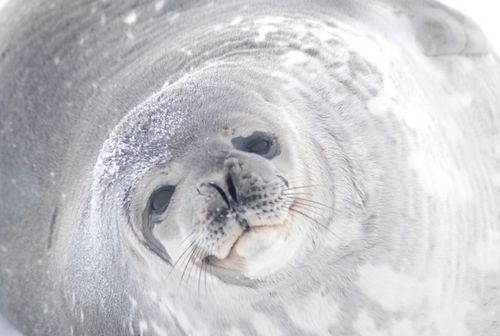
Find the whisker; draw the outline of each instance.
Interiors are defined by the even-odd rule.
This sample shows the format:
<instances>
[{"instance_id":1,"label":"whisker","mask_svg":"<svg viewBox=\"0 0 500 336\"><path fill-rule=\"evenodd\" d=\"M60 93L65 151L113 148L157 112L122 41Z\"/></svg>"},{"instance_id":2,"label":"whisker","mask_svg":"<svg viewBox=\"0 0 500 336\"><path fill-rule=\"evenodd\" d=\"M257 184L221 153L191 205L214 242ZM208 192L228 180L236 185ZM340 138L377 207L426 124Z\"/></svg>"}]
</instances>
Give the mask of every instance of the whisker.
<instances>
[{"instance_id":1,"label":"whisker","mask_svg":"<svg viewBox=\"0 0 500 336\"><path fill-rule=\"evenodd\" d=\"M320 185L304 185L300 186L290 187L283 189L285 191L297 189L309 188L316 187L323 187Z\"/></svg>"},{"instance_id":2,"label":"whisker","mask_svg":"<svg viewBox=\"0 0 500 336\"><path fill-rule=\"evenodd\" d=\"M203 268L204 284L205 296L208 297L208 280L207 275L213 276L211 272L209 275L209 267L211 267L211 266L208 260L205 259L205 258L210 256L211 254L211 248L209 249L205 249L205 255L203 261Z\"/></svg>"},{"instance_id":3,"label":"whisker","mask_svg":"<svg viewBox=\"0 0 500 336\"><path fill-rule=\"evenodd\" d=\"M196 233L196 231L194 228L181 242L182 245L185 242L192 236Z\"/></svg>"},{"instance_id":4,"label":"whisker","mask_svg":"<svg viewBox=\"0 0 500 336\"><path fill-rule=\"evenodd\" d=\"M204 247L203 251L202 249L199 256L200 260L200 264L201 263L198 267L199 267L198 280L198 299L200 299L200 294L201 290L200 289L202 273L204 262L204 257L206 249Z\"/></svg>"},{"instance_id":5,"label":"whisker","mask_svg":"<svg viewBox=\"0 0 500 336\"><path fill-rule=\"evenodd\" d=\"M208 297L207 283L207 279L208 265L209 262L204 258L203 260L204 272L204 282L205 292L205 296ZM208 250L206 253L206 256L210 255Z\"/></svg>"},{"instance_id":6,"label":"whisker","mask_svg":"<svg viewBox=\"0 0 500 336\"><path fill-rule=\"evenodd\" d=\"M185 274L186 271L190 263L190 261L192 258L192 257L196 250L196 246L193 246L193 248L191 248L191 252L189 253L189 257L186 259L185 266L184 268L181 276L179 285L181 284L184 278Z\"/></svg>"},{"instance_id":7,"label":"whisker","mask_svg":"<svg viewBox=\"0 0 500 336\"><path fill-rule=\"evenodd\" d=\"M307 206L311 208L323 211L327 210L331 210L321 205L318 205L314 203L309 203L299 199L295 198L289 198L285 200L285 204L290 205L296 204L300 204L304 206Z\"/></svg>"},{"instance_id":8,"label":"whisker","mask_svg":"<svg viewBox=\"0 0 500 336\"><path fill-rule=\"evenodd\" d=\"M188 271L186 284L188 284L191 277L191 273L194 268L196 264L196 260L199 256L201 252L198 246L195 248L195 252L193 254L192 262L190 259L191 264L189 269Z\"/></svg>"},{"instance_id":9,"label":"whisker","mask_svg":"<svg viewBox=\"0 0 500 336\"><path fill-rule=\"evenodd\" d=\"M215 277L213 273L213 265L209 264L207 264L209 272L210 277L213 279ZM212 282L212 288L213 290L213 285L214 285Z\"/></svg>"},{"instance_id":10,"label":"whisker","mask_svg":"<svg viewBox=\"0 0 500 336\"><path fill-rule=\"evenodd\" d=\"M200 298L201 292L201 286L202 278L204 274L205 260L206 252L207 252L205 247L202 252L202 255L200 261L199 269L198 286L198 294ZM206 293L205 291L205 295L206 297Z\"/></svg>"},{"instance_id":11,"label":"whisker","mask_svg":"<svg viewBox=\"0 0 500 336\"><path fill-rule=\"evenodd\" d=\"M186 253L196 242L196 240L193 240L183 251L180 255L176 260L172 267L175 268L175 267L178 263L180 260Z\"/></svg>"},{"instance_id":12,"label":"whisker","mask_svg":"<svg viewBox=\"0 0 500 336\"><path fill-rule=\"evenodd\" d=\"M190 247L196 242L196 238L195 240L192 240L191 242L185 250L181 254L176 260L173 265L173 268L175 268L175 266L179 260L186 251ZM194 229L192 232L181 241L181 245L185 243L191 236L193 236L196 232Z\"/></svg>"},{"instance_id":13,"label":"whisker","mask_svg":"<svg viewBox=\"0 0 500 336\"><path fill-rule=\"evenodd\" d=\"M211 262L212 261L207 261L206 264L206 275L208 274L212 280L215 276L213 272L214 272L214 267ZM207 254L207 256L209 256L213 255L212 246L212 248L210 248ZM206 282L207 292L207 294L209 289L211 289L207 285L208 282ZM212 281L212 286L214 285Z\"/></svg>"},{"instance_id":14,"label":"whisker","mask_svg":"<svg viewBox=\"0 0 500 336\"><path fill-rule=\"evenodd\" d=\"M300 214L306 218L307 218L315 223L319 225L330 233L338 239L340 239L341 238L332 231L325 225L321 223L313 218L298 210L292 207L292 208L288 209L291 211Z\"/></svg>"},{"instance_id":15,"label":"whisker","mask_svg":"<svg viewBox=\"0 0 500 336\"><path fill-rule=\"evenodd\" d=\"M183 257L196 242L194 239L183 251L180 255L176 260L172 266L172 267L167 275L166 279L168 279L171 275L175 269L175 268L180 261Z\"/></svg>"},{"instance_id":16,"label":"whisker","mask_svg":"<svg viewBox=\"0 0 500 336\"><path fill-rule=\"evenodd\" d=\"M305 198L298 197L294 197L295 200L304 201L302 202L307 202L321 206L322 206L331 210L335 210L334 208L326 204L316 201Z\"/></svg>"},{"instance_id":17,"label":"whisker","mask_svg":"<svg viewBox=\"0 0 500 336\"><path fill-rule=\"evenodd\" d=\"M315 195L311 193L299 192L282 192L281 195L290 196L295 196L306 195L310 196Z\"/></svg>"},{"instance_id":18,"label":"whisker","mask_svg":"<svg viewBox=\"0 0 500 336\"><path fill-rule=\"evenodd\" d=\"M288 203L292 205L297 205L297 208L302 208L305 210L309 211L314 214L319 216L323 216L324 215L323 213L312 211L314 210L323 211L326 209L319 208L315 206L312 204L305 203L301 203L296 201Z\"/></svg>"}]
</instances>

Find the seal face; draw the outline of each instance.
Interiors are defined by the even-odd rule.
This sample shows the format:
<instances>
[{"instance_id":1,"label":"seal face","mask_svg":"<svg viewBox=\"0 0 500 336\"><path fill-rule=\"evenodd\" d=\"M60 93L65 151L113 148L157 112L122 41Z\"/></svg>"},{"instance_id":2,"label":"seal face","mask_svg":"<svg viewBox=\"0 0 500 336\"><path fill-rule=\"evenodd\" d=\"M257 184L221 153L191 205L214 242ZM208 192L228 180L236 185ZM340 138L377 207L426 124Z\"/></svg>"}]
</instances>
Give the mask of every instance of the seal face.
<instances>
[{"instance_id":1,"label":"seal face","mask_svg":"<svg viewBox=\"0 0 500 336\"><path fill-rule=\"evenodd\" d=\"M200 83L211 81L215 71L202 71L187 80L173 85L151 99L157 106L147 102L145 111L140 107L128 117L144 120L143 113L148 113L147 119L160 120L162 116L178 109L181 120L179 130L172 132L168 141L161 131L156 137L150 128L139 126L118 130L105 147L104 152L124 147L118 143L134 139L147 149L139 151L137 159L143 165L143 172L132 184L139 186L127 194L134 206L129 217L131 227L140 241L150 250L171 266L187 267L192 263L201 268L200 275L205 271L234 283L241 279L261 281L286 267L300 249L302 240L323 230L332 214L331 200L333 187L318 145L309 146L313 136L301 133L294 123L278 106L267 101L256 92L246 91L224 84L217 84L215 88ZM143 164L153 147L172 155L159 164ZM103 158L101 172L107 172L111 160L113 168L123 155L123 151ZM200 90L201 94L185 98L184 91L194 89ZM178 150L175 143L179 138L186 139ZM232 76L217 68L217 76ZM309 168L307 161L319 163L315 169ZM171 97L183 97L180 102L172 101ZM228 91L234 99L227 101ZM212 107L207 101L219 102ZM124 162L130 162L128 151ZM122 186L130 186L129 182L124 182ZM185 116L196 116L190 120ZM155 129L163 126L154 125Z\"/></svg>"}]
</instances>

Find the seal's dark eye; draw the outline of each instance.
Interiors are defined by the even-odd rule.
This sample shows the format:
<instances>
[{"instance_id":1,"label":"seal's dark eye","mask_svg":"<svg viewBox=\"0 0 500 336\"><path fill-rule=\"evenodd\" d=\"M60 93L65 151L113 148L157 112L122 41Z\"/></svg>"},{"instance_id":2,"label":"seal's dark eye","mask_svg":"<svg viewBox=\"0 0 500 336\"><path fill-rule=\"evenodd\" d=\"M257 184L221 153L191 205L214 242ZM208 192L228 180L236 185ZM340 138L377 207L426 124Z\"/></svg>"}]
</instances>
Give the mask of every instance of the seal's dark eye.
<instances>
[{"instance_id":1,"label":"seal's dark eye","mask_svg":"<svg viewBox=\"0 0 500 336\"><path fill-rule=\"evenodd\" d=\"M260 139L256 139L255 141L251 141L247 146L247 151L261 155L265 155L268 154L271 148L272 144L272 140Z\"/></svg>"},{"instance_id":2,"label":"seal's dark eye","mask_svg":"<svg viewBox=\"0 0 500 336\"><path fill-rule=\"evenodd\" d=\"M160 213L165 211L169 204L175 190L175 186L165 186L153 192L150 199L150 208L152 212L156 213Z\"/></svg>"},{"instance_id":3,"label":"seal's dark eye","mask_svg":"<svg viewBox=\"0 0 500 336\"><path fill-rule=\"evenodd\" d=\"M271 134L260 131L255 131L250 135L246 137L239 136L231 139L233 146L238 149L243 151L256 154L262 156L266 158L271 159L275 157L280 154L280 147L276 137Z\"/></svg>"}]
</instances>

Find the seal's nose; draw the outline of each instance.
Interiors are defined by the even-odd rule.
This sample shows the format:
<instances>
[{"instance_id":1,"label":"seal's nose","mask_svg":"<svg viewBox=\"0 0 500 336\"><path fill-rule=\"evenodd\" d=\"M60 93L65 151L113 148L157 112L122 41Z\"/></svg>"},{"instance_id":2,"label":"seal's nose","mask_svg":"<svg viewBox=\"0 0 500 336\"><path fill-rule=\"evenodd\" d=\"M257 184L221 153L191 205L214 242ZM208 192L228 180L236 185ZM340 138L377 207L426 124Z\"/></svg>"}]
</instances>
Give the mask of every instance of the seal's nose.
<instances>
[{"instance_id":1,"label":"seal's nose","mask_svg":"<svg viewBox=\"0 0 500 336\"><path fill-rule=\"evenodd\" d=\"M226 181L227 189L232 199L235 203L239 203L238 192L238 191L234 182L234 178L230 172L227 176Z\"/></svg>"},{"instance_id":2,"label":"seal's nose","mask_svg":"<svg viewBox=\"0 0 500 336\"><path fill-rule=\"evenodd\" d=\"M210 181L208 184L217 191L229 208L231 208L231 203L239 203L238 191L234 181L235 177L230 173L228 173L225 180L225 186L221 186L214 181Z\"/></svg>"},{"instance_id":3,"label":"seal's nose","mask_svg":"<svg viewBox=\"0 0 500 336\"><path fill-rule=\"evenodd\" d=\"M241 172L241 168L238 160L229 157L226 161L224 165L224 173L217 178L213 179L208 182L208 186L212 187L217 192L227 205L230 209L232 204L236 205L240 203L241 199L240 195L239 184Z\"/></svg>"},{"instance_id":4,"label":"seal's nose","mask_svg":"<svg viewBox=\"0 0 500 336\"><path fill-rule=\"evenodd\" d=\"M230 208L230 202L226 193L224 189L217 184L216 182L212 181L211 181L207 184L216 190L222 198L228 207Z\"/></svg>"},{"instance_id":5,"label":"seal's nose","mask_svg":"<svg viewBox=\"0 0 500 336\"><path fill-rule=\"evenodd\" d=\"M225 163L226 172L226 183L227 189L234 203L240 203L240 195L239 184L241 180L242 170L242 166L240 162L235 158L228 158Z\"/></svg>"}]
</instances>

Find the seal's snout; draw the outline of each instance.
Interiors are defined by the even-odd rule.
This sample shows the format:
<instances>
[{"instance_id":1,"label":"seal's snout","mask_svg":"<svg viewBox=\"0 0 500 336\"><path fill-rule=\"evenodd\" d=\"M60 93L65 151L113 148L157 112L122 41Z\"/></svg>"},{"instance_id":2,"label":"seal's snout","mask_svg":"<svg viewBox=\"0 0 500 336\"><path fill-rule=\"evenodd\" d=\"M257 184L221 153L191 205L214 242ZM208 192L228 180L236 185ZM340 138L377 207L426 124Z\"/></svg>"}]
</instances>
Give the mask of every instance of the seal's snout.
<instances>
[{"instance_id":1,"label":"seal's snout","mask_svg":"<svg viewBox=\"0 0 500 336\"><path fill-rule=\"evenodd\" d=\"M197 189L206 191L202 194L208 210L222 207L227 208L229 214L237 214L242 217L256 217L249 221L255 222L255 225L263 225L256 222L264 222L269 221L267 217L276 215L283 200L281 191L287 186L287 182L281 175L277 175L270 169L253 169L252 165L247 165L237 158L227 158L221 170L215 174L207 182L203 181Z\"/></svg>"},{"instance_id":2,"label":"seal's snout","mask_svg":"<svg viewBox=\"0 0 500 336\"><path fill-rule=\"evenodd\" d=\"M224 162L222 172L211 178L208 183L204 182L201 185L202 188L208 186L215 191L218 196L221 198L229 209L236 208L241 205L241 201L244 199L244 195L239 195L242 191L241 185L242 181L243 164L238 159L229 157ZM244 175L249 177L249 174Z\"/></svg>"},{"instance_id":3,"label":"seal's snout","mask_svg":"<svg viewBox=\"0 0 500 336\"><path fill-rule=\"evenodd\" d=\"M278 174L275 168L271 165L262 163L267 162L254 156L241 156L233 155L225 158L222 164L208 178L204 175L204 180L199 182L197 189L200 197L197 202L196 213L194 218L196 231L200 233L198 239L211 248L204 248L213 256L220 260L227 258L234 246L238 244L242 236L250 234L254 246L260 246L258 231L264 228L278 228L284 221L287 216L290 200L285 197L284 191L287 187L287 182L283 175ZM198 208L199 202L202 202L203 206Z\"/></svg>"},{"instance_id":4,"label":"seal's snout","mask_svg":"<svg viewBox=\"0 0 500 336\"><path fill-rule=\"evenodd\" d=\"M216 190L216 191L221 197L229 208L231 207L230 202L226 193L223 188L219 186L216 182L215 182L212 181L207 184Z\"/></svg>"},{"instance_id":5,"label":"seal's snout","mask_svg":"<svg viewBox=\"0 0 500 336\"><path fill-rule=\"evenodd\" d=\"M225 184L221 187L216 181L211 181L207 184L211 187L217 192L224 201L228 208L232 208L234 204L238 205L239 201L238 190L235 183L236 177L229 173L224 180Z\"/></svg>"}]
</instances>

